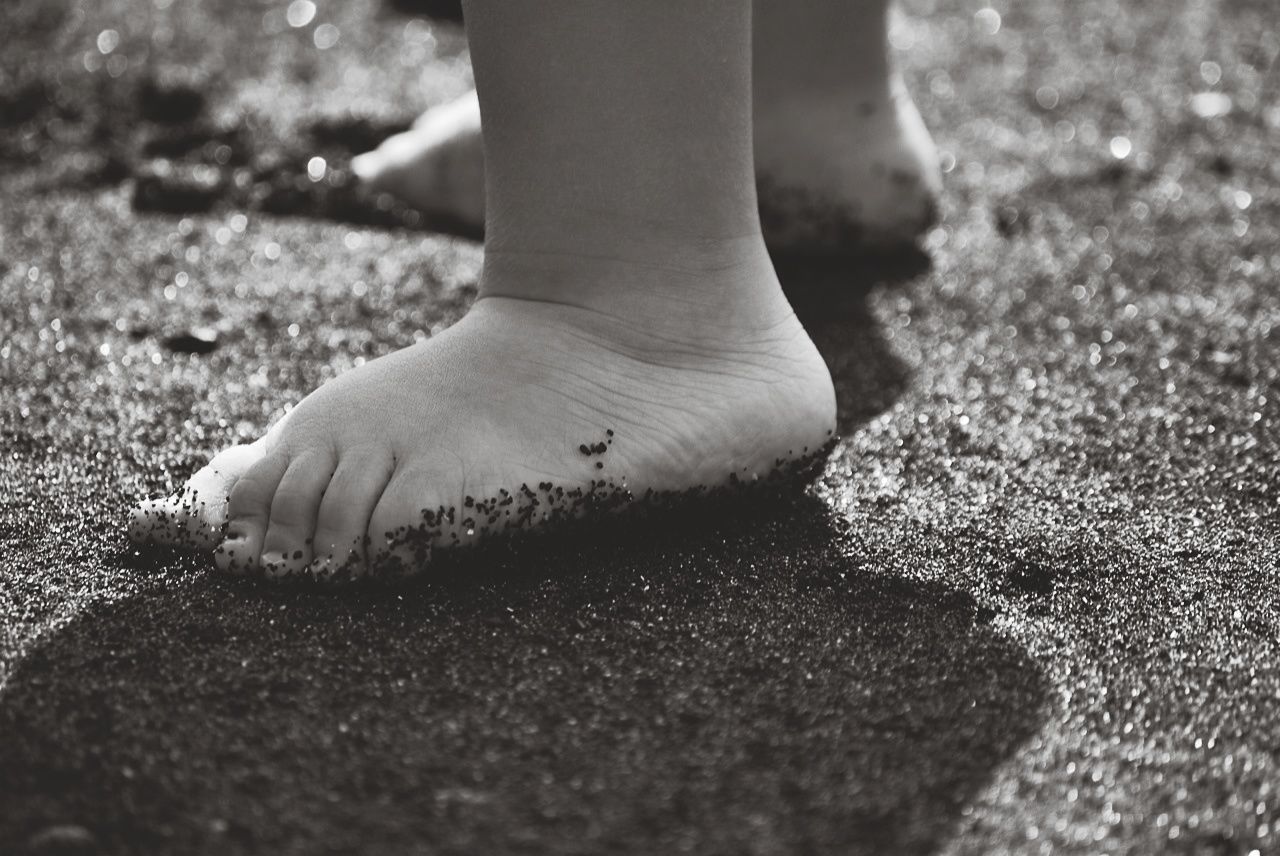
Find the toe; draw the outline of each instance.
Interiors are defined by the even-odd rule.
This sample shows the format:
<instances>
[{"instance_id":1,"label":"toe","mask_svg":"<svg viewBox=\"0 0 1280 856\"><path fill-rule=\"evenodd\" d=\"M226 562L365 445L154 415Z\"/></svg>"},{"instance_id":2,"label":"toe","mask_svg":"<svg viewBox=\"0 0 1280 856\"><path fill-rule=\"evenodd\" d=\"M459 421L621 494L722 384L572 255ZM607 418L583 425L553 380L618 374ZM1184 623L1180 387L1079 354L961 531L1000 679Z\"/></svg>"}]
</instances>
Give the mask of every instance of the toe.
<instances>
[{"instance_id":1,"label":"toe","mask_svg":"<svg viewBox=\"0 0 1280 856\"><path fill-rule=\"evenodd\" d=\"M276 489L290 461L282 452L272 452L253 464L233 486L228 500L226 534L222 543L215 552L216 565L224 572L242 574L258 569L263 542L269 522L272 502Z\"/></svg>"},{"instance_id":2,"label":"toe","mask_svg":"<svg viewBox=\"0 0 1280 856\"><path fill-rule=\"evenodd\" d=\"M356 156L352 159L350 164L352 172L362 182L380 190L381 179L386 167L386 158L380 150L374 150Z\"/></svg>"},{"instance_id":3,"label":"toe","mask_svg":"<svg viewBox=\"0 0 1280 856\"><path fill-rule=\"evenodd\" d=\"M251 444L234 446L218 454L204 467L192 476L177 493L165 498L144 501L132 509L129 535L132 541L139 544L151 543L211 550L220 540L222 527L226 521L227 501L233 485L265 452L262 440Z\"/></svg>"},{"instance_id":4,"label":"toe","mask_svg":"<svg viewBox=\"0 0 1280 856\"><path fill-rule=\"evenodd\" d=\"M439 481L418 473L400 471L389 482L370 518L367 546L367 563L370 573L383 576L409 576L418 573L428 562L441 533L450 526L453 510L441 508L431 500L431 486Z\"/></svg>"},{"instance_id":5,"label":"toe","mask_svg":"<svg viewBox=\"0 0 1280 856\"><path fill-rule=\"evenodd\" d=\"M314 555L311 571L316 578L325 581L362 574L365 566L364 542L372 514L392 475L393 463L390 455L370 454L348 454L340 461L320 504L312 547Z\"/></svg>"},{"instance_id":6,"label":"toe","mask_svg":"<svg viewBox=\"0 0 1280 856\"><path fill-rule=\"evenodd\" d=\"M413 181L416 194L434 189L438 146L421 131L413 130L390 136L382 141L376 149L354 157L351 162L351 170L359 180L375 191L385 192L404 197L406 182Z\"/></svg>"},{"instance_id":7,"label":"toe","mask_svg":"<svg viewBox=\"0 0 1280 856\"><path fill-rule=\"evenodd\" d=\"M269 522L263 541L260 565L266 577L279 578L301 573L312 561L312 541L319 507L334 472L336 458L327 452L310 452L293 459L278 483L271 501Z\"/></svg>"}]
</instances>

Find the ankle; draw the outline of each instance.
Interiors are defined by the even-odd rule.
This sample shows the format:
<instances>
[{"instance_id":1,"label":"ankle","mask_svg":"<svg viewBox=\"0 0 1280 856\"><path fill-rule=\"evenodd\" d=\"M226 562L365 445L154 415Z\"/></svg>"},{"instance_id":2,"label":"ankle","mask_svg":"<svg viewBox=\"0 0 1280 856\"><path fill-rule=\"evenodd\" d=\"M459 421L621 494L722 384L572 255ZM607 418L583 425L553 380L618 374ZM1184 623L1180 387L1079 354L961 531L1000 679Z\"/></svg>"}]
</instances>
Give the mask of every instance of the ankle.
<instances>
[{"instance_id":1,"label":"ankle","mask_svg":"<svg viewBox=\"0 0 1280 856\"><path fill-rule=\"evenodd\" d=\"M768 328L793 315L782 292L762 239L758 236L722 240L688 239L679 242L628 237L627 243L599 244L590 251L503 247L487 249L479 291L480 298L503 297L576 307L618 319L640 328L671 333L687 329L689 342L720 327L740 333L755 327Z\"/></svg>"}]
</instances>

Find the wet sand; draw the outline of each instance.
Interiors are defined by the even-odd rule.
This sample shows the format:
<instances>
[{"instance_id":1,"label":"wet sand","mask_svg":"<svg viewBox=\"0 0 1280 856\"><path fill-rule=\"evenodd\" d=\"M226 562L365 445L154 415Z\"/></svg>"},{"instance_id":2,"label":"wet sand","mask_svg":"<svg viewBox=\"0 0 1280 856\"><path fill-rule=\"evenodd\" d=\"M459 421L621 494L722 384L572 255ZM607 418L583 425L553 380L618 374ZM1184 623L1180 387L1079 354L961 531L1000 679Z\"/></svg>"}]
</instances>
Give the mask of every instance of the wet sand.
<instances>
[{"instance_id":1,"label":"wet sand","mask_svg":"<svg viewBox=\"0 0 1280 856\"><path fill-rule=\"evenodd\" d=\"M949 165L943 223L918 255L862 261L780 262L781 275L838 382L843 439L811 492L788 503L734 505L719 514L604 524L578 540L550 540L396 588L332 594L215 577L195 558L134 550L125 542L125 511L137 497L173 487L218 448L249 437L333 373L431 334L457 319L473 297L481 249L442 223L359 193L348 181L349 156L467 86L461 31L423 16L436 3L328 3L295 28L284 4L20 1L0 18L0 347L0 852L171 853L784 853L1245 853L1280 848L1280 599L1277 595L1280 473L1276 284L1280 276L1280 35L1270 2L1003 4L1001 20L965 2L916 0L893 40L906 46L909 83Z\"/></svg>"}]
</instances>

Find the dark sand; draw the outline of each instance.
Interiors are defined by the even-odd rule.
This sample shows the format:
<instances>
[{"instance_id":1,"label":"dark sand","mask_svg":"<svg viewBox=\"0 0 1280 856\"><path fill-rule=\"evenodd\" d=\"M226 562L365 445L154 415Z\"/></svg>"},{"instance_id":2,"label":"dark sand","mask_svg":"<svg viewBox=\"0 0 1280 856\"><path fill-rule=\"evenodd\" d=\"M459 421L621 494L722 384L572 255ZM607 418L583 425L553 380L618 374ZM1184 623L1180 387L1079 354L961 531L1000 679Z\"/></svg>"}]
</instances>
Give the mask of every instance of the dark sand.
<instances>
[{"instance_id":1,"label":"dark sand","mask_svg":"<svg viewBox=\"0 0 1280 856\"><path fill-rule=\"evenodd\" d=\"M326 376L455 321L471 299L481 251L401 209L359 196L345 182L349 155L467 85L460 33L452 23L406 23L433 3L326 2L306 27L290 29L281 3L18 0L0 13L0 725L0 853L673 853L1240 853L1280 850L1280 616L1278 596L1280 361L1280 38L1273 0L1000 3L1002 27L961 0L911 2L909 80L949 162L944 225L926 240L928 259L782 268L839 384L844 440L814 493L790 505L668 525L601 527L587 543L556 543L403 589L325 595L213 577L193 558L135 553L124 541L124 511L138 497L172 487L221 446L254 435ZM1231 113L1205 120L1189 106L1201 90L1229 94ZM323 182L305 178L308 157L327 157ZM339 28L336 46L316 48L321 23Z\"/></svg>"}]
</instances>

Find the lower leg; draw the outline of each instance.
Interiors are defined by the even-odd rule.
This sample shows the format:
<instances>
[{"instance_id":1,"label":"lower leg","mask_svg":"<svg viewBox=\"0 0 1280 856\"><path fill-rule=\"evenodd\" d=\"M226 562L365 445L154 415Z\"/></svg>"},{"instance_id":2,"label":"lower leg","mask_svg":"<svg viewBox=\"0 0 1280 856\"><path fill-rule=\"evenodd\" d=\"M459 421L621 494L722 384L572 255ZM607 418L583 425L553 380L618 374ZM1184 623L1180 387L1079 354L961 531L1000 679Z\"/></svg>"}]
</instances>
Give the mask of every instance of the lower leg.
<instances>
[{"instance_id":1,"label":"lower leg","mask_svg":"<svg viewBox=\"0 0 1280 856\"><path fill-rule=\"evenodd\" d=\"M438 336L342 375L305 399L255 447L256 461L235 474L219 563L226 570L329 574L382 558L417 567L429 549L467 541L496 529L524 527L611 495L696 488L758 474L824 443L834 426L834 393L825 366L785 301L763 246L755 207L750 139L749 7L741 0L711 2L600 0L506 3L476 0L466 7L480 103L485 118L488 230L479 301L462 321Z\"/></svg>"},{"instance_id":2,"label":"lower leg","mask_svg":"<svg viewBox=\"0 0 1280 856\"><path fill-rule=\"evenodd\" d=\"M889 67L887 37L888 0L754 0L754 59L756 70L754 93L757 103L771 104L792 99L799 94L810 94L816 97L845 98L853 88L888 95Z\"/></svg>"},{"instance_id":3,"label":"lower leg","mask_svg":"<svg viewBox=\"0 0 1280 856\"><path fill-rule=\"evenodd\" d=\"M552 14L541 4L467 5L468 29L483 119L487 188L486 261L480 296L524 297L566 302L637 320L656 311L664 325L692 317L691 306L708 313L788 312L763 246L756 207L750 117L750 8L741 0L618 2L578 1L557 3ZM588 278L560 276L560 264L592 270ZM636 263L647 271L644 289L632 282Z\"/></svg>"},{"instance_id":4,"label":"lower leg","mask_svg":"<svg viewBox=\"0 0 1280 856\"><path fill-rule=\"evenodd\" d=\"M691 237L710 242L757 238L750 126L750 11L742 0L707 0L694 4L673 0L638 3L568 1L546 8L545 4L467 4L468 28L484 126L488 179L487 251L574 249L573 242L596 248L625 236L653 235L686 245Z\"/></svg>"},{"instance_id":5,"label":"lower leg","mask_svg":"<svg viewBox=\"0 0 1280 856\"><path fill-rule=\"evenodd\" d=\"M888 56L886 0L755 0L755 153L766 238L776 249L816 252L846 251L908 242L931 221L940 184L933 143ZM415 129L389 139L379 150L355 159L355 170L370 186L393 192L424 209L453 216L473 229L483 225L480 115L474 99L463 99L425 113Z\"/></svg>"}]
</instances>

